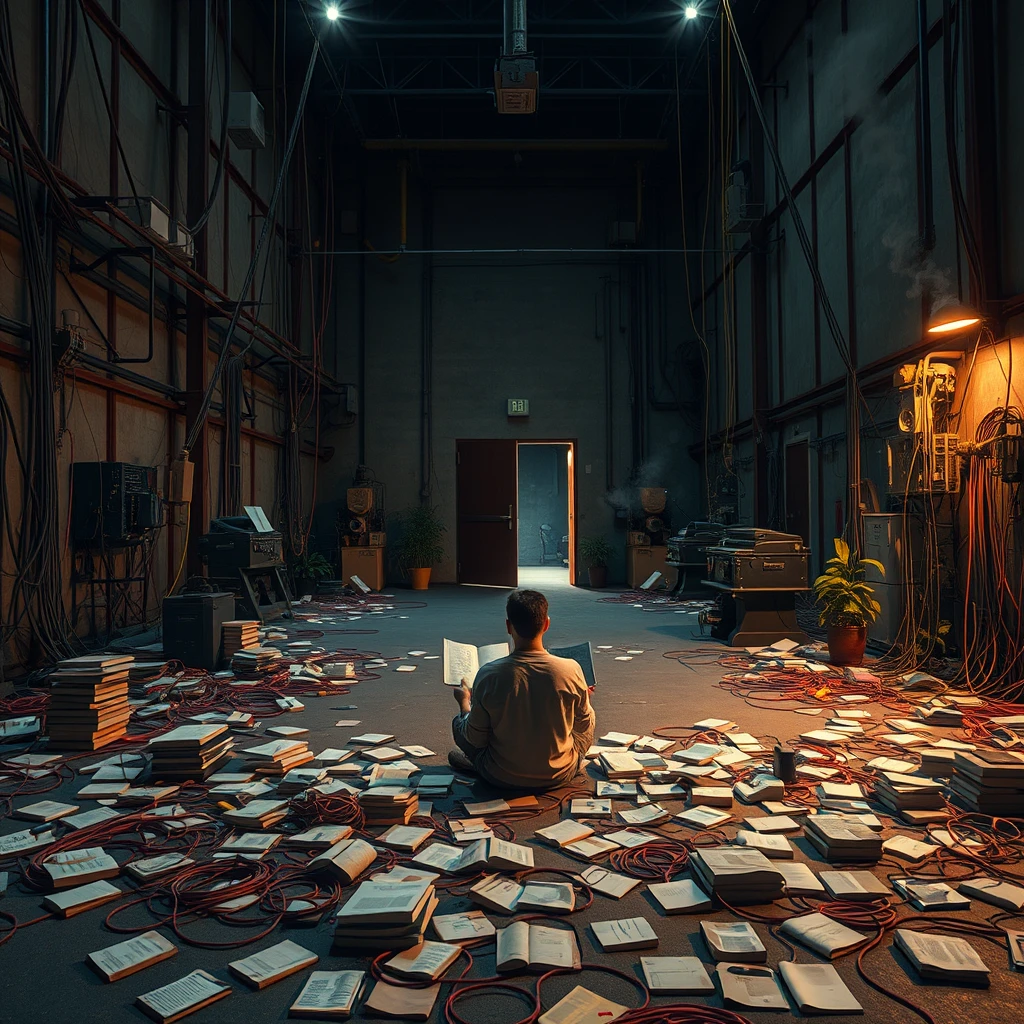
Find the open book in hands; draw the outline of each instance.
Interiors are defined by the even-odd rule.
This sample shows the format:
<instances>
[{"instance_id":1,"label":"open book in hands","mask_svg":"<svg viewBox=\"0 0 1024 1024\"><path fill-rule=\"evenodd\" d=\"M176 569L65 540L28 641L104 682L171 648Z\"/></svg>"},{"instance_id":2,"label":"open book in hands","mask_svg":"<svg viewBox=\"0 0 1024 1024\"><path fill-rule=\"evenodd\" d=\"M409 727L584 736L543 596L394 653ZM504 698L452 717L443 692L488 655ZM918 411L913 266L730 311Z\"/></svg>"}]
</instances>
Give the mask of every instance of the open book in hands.
<instances>
[{"instance_id":1,"label":"open book in hands","mask_svg":"<svg viewBox=\"0 0 1024 1024\"><path fill-rule=\"evenodd\" d=\"M446 638L443 641L443 681L445 685L456 687L464 685L471 688L479 668L488 663L509 656L509 646L508 641L479 647L450 640Z\"/></svg>"}]
</instances>

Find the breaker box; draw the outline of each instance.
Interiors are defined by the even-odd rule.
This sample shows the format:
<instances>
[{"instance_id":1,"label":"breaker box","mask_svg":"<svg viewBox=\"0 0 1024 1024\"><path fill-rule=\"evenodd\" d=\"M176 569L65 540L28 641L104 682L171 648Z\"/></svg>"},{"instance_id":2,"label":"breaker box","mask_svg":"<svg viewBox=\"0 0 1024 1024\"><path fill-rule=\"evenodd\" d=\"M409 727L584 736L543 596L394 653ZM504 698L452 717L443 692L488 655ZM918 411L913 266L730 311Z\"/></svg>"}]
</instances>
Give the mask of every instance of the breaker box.
<instances>
[{"instance_id":1,"label":"breaker box","mask_svg":"<svg viewBox=\"0 0 1024 1024\"><path fill-rule=\"evenodd\" d=\"M97 548L115 546L136 540L163 524L163 510L156 484L156 468L120 462L74 463L72 473L73 488L71 515L71 537L77 546Z\"/></svg>"}]
</instances>

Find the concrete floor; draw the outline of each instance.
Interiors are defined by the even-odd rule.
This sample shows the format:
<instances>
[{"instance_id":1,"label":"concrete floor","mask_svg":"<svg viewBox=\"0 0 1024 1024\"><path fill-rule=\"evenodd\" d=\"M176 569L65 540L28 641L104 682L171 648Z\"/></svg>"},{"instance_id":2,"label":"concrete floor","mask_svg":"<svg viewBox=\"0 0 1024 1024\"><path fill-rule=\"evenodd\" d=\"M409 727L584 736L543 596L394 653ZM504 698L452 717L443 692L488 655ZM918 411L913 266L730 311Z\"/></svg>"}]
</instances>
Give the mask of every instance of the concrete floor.
<instances>
[{"instance_id":1,"label":"concrete floor","mask_svg":"<svg viewBox=\"0 0 1024 1024\"><path fill-rule=\"evenodd\" d=\"M611 729L643 733L660 726L687 725L708 715L723 717L760 736L789 737L808 727L809 720L788 712L756 710L714 686L722 671L707 657L690 657L687 665L661 656L669 650L700 647L711 655L721 647L699 637L695 614L600 602L598 593L562 586L550 586L552 646L582 640L644 650L627 663L613 660L617 651L597 656L598 688L594 698L600 734ZM0 949L0 1022L115 1023L146 1019L132 1006L135 997L200 967L227 979L226 963L287 937L321 954L319 969L365 968L368 962L331 957L331 922L309 929L281 930L259 944L239 950L203 949L180 942L177 957L112 985L104 985L83 963L86 953L121 940L103 928L104 909L66 920L51 919L24 929ZM342 745L349 734L368 730L394 732L402 743L425 744L438 753L427 763L444 764L454 703L441 682L441 661L408 660L417 664L415 673L385 672L379 680L354 686L350 696L306 700L305 712L288 716L288 723L309 726L311 749ZM349 644L395 657L420 648L439 655L442 635L477 644L494 642L504 637L503 606L508 591L478 587L438 587L423 595L395 589L396 610L338 626L379 628L377 635L347 637L329 633L322 642L330 648ZM870 976L929 1010L936 1022L1017 1020L1024 1002L1024 977L1008 971L1006 951L976 938L972 943L993 971L989 991L921 984L888 941L867 958ZM697 955L710 964L695 916L661 917L642 887L620 902L597 894L592 908L572 916L585 962L612 965L634 976L639 970L639 953L600 955L587 926L590 921L645 915L661 939L657 955ZM305 975L299 975L257 993L233 981L233 995L189 1019L223 1022L283 1021ZM872 990L858 977L851 957L835 965L873 1021L919 1021L915 1014ZM579 977L556 978L544 986L546 1008L577 984L585 984L628 1006L636 1005L636 992L621 979L591 971ZM518 1020L526 1012L507 998L488 997L461 1007L466 1020L496 1024ZM24 921L39 915L40 896L24 893L15 882L0 905ZM576 864L547 847L533 844L537 865L567 868ZM771 966L790 954L765 926L755 925L768 947ZM518 840L530 843L531 829L552 823L550 815L517 826ZM220 926L202 928L190 933L215 942L232 936ZM826 867L798 837L798 857L820 870ZM474 974L493 975L493 955L480 955ZM466 900L443 898L439 913L450 913L469 905ZM996 909L976 902L968 918L991 917ZM71 798L80 780L46 796L54 799ZM358 729L336 729L336 719L359 718ZM448 812L467 790L457 786L455 796L439 806ZM10 820L0 823L0 833L14 832L22 826ZM125 918L143 924L148 915L135 911ZM801 948L796 958L807 963L816 958ZM355 712L331 710L347 703L359 706ZM402 606L423 596L426 608ZM893 864L878 867L880 875L895 873ZM705 1002L695 997L676 997L670 1001ZM520 978L518 985L532 988L532 978ZM431 1020L444 1020L438 1005Z\"/></svg>"}]
</instances>

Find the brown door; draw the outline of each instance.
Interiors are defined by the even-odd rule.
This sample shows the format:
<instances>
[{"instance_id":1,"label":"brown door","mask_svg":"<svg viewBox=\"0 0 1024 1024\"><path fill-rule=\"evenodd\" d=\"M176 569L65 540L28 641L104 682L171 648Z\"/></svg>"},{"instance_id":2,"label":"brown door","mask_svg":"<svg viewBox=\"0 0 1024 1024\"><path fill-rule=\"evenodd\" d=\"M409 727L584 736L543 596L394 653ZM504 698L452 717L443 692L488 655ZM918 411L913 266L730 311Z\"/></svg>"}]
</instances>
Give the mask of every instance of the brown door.
<instances>
[{"instance_id":1,"label":"brown door","mask_svg":"<svg viewBox=\"0 0 1024 1024\"><path fill-rule=\"evenodd\" d=\"M786 532L800 536L806 545L810 546L809 449L807 439L787 444L785 451L785 482Z\"/></svg>"},{"instance_id":2,"label":"brown door","mask_svg":"<svg viewBox=\"0 0 1024 1024\"><path fill-rule=\"evenodd\" d=\"M517 481L517 444L515 440L474 440L457 442L457 520L458 582L465 584L476 584L515 588L518 582Z\"/></svg>"}]
</instances>

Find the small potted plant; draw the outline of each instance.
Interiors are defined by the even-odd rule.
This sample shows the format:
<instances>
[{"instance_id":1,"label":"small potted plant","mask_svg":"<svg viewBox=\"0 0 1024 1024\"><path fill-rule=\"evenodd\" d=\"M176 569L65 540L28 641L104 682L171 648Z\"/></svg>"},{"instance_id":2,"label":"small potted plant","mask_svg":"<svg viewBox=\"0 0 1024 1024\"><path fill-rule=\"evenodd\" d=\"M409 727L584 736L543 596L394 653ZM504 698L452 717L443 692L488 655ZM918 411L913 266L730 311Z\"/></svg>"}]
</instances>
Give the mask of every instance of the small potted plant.
<instances>
[{"instance_id":1,"label":"small potted plant","mask_svg":"<svg viewBox=\"0 0 1024 1024\"><path fill-rule=\"evenodd\" d=\"M412 590L427 590L432 566L444 557L443 537L447 530L436 508L429 505L412 506L401 514L402 534L399 546L399 561L409 576Z\"/></svg>"},{"instance_id":2,"label":"small potted plant","mask_svg":"<svg viewBox=\"0 0 1024 1024\"><path fill-rule=\"evenodd\" d=\"M598 589L605 587L607 583L607 564L613 553L613 549L606 539L602 537L584 537L579 540L579 555L582 562L588 566L589 583L591 588Z\"/></svg>"},{"instance_id":3,"label":"small potted plant","mask_svg":"<svg viewBox=\"0 0 1024 1024\"><path fill-rule=\"evenodd\" d=\"M874 590L864 579L867 566L872 566L884 576L884 566L876 560L859 558L859 552L851 552L848 544L841 538L834 538L836 556L827 560L826 571L814 581L815 594L821 606L819 624L828 628L827 640L831 664L839 666L858 666L862 664L867 640L867 626L876 620L881 610L880 603L873 598Z\"/></svg>"},{"instance_id":4,"label":"small potted plant","mask_svg":"<svg viewBox=\"0 0 1024 1024\"><path fill-rule=\"evenodd\" d=\"M330 578L333 574L333 570L329 561L320 552L311 552L307 549L293 567L292 573L296 595L314 592L318 581Z\"/></svg>"}]
</instances>

